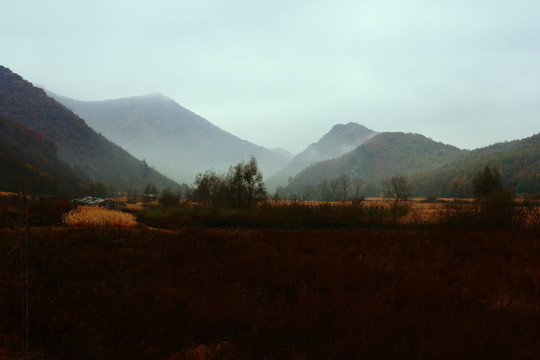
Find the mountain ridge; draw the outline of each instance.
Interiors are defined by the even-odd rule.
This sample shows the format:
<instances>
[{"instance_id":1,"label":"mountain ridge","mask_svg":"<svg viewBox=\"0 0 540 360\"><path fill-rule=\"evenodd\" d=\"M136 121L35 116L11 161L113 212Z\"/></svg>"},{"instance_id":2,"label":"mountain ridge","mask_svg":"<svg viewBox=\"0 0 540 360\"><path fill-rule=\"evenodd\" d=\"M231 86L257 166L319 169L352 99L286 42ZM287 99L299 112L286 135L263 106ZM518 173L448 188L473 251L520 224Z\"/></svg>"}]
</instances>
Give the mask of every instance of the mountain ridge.
<instances>
[{"instance_id":1,"label":"mountain ridge","mask_svg":"<svg viewBox=\"0 0 540 360\"><path fill-rule=\"evenodd\" d=\"M371 192L375 191L376 185L382 178L396 174L408 174L409 172L426 170L443 164L465 152L457 147L434 141L420 134L397 132L383 132L377 134L353 150L339 157L315 163L304 169L290 181L289 188L300 188L307 185L316 186L325 180L329 181L342 175L352 178L360 178L364 182L368 183Z\"/></svg>"},{"instance_id":2,"label":"mountain ridge","mask_svg":"<svg viewBox=\"0 0 540 360\"><path fill-rule=\"evenodd\" d=\"M126 191L132 188L144 188L145 184L152 183L159 187L166 187L175 188L179 185L165 177L153 169L145 162L140 161L119 146L111 142L103 136L97 133L87 125L85 121L54 99L47 96L44 90L36 87L19 75L4 67L0 66L0 114L11 120L38 132L56 144L59 158L66 162L78 171L84 174L92 181L101 182L112 185Z\"/></svg>"},{"instance_id":3,"label":"mountain ridge","mask_svg":"<svg viewBox=\"0 0 540 360\"><path fill-rule=\"evenodd\" d=\"M125 140L139 158L149 160L150 164L161 168L162 162L192 175L210 169L222 171L242 160L247 160L257 149L271 157L262 161L258 158L261 167L278 169L266 181L270 188L287 184L293 187L314 186L321 182L343 175L368 182L374 192L382 177L403 173L413 179L415 194L439 196L465 196L470 193L471 179L482 165L497 166L504 181L517 182L516 189L522 192L540 191L540 140L540 133L525 139L495 144L470 151L434 141L420 134L396 132L376 132L354 122L334 125L329 132L295 156L281 149L270 150L241 139L223 130L162 94L154 93L133 97L93 101L79 101L57 95L63 102L47 96L45 92L6 68L0 66L0 112L8 129L13 126L9 122L24 126L17 131L29 135L27 142L35 142L44 149L39 150L53 159L55 155L84 176L75 181L84 182L85 175L91 181L101 181L119 186L123 189L141 188L148 183L156 183L160 188L179 186L157 172L144 161L138 160L121 147L107 140L111 131ZM66 105L70 101L83 107L90 107L86 116L90 122L77 115ZM48 177L49 172L24 160L34 172ZM20 143L4 138L2 146L20 147ZM93 129L87 125L91 122L98 125ZM161 150L153 155L152 151L160 146ZM54 144L54 152L48 144L49 140ZM189 168L193 162L198 168Z\"/></svg>"},{"instance_id":4,"label":"mountain ridge","mask_svg":"<svg viewBox=\"0 0 540 360\"><path fill-rule=\"evenodd\" d=\"M346 124L335 124L330 131L323 135L317 142L313 143L300 153L295 156L285 167L281 169L265 181L269 189L276 189L277 187L287 185L289 179L295 176L305 168L317 162L322 161L341 156L367 141L378 133L364 126L354 122L350 122Z\"/></svg>"},{"instance_id":5,"label":"mountain ridge","mask_svg":"<svg viewBox=\"0 0 540 360\"><path fill-rule=\"evenodd\" d=\"M521 139L497 143L470 151L438 168L427 172L412 174L411 179L414 195L419 196L429 195L443 197L468 197L472 195L473 179L486 165L498 169L503 184L512 185L517 194L540 193L540 132L529 137Z\"/></svg>"},{"instance_id":6,"label":"mountain ridge","mask_svg":"<svg viewBox=\"0 0 540 360\"><path fill-rule=\"evenodd\" d=\"M462 150L453 146L434 141L420 134L393 132L382 132L352 151L338 158L327 160L313 164L303 170L289 182L287 187L278 189L278 197L305 196L314 199L326 199L334 197L327 194L341 188L341 199L346 198L343 194L348 183L353 184L356 192L353 196L363 193L368 196L380 196L382 179L395 175L406 175L411 185L411 195L419 197L425 196L459 198L472 196L473 179L486 166L498 169L503 183L509 185L519 194L531 194L540 192L540 133L522 139L498 143L473 150Z\"/></svg>"},{"instance_id":7,"label":"mountain ridge","mask_svg":"<svg viewBox=\"0 0 540 360\"><path fill-rule=\"evenodd\" d=\"M265 175L275 172L286 164L291 156L281 151L274 151L249 142L229 133L162 94L156 93L133 97L95 101L80 101L49 92L53 96L60 102L83 118L96 130L104 134L135 155L148 160L160 170L179 181L191 182L197 173L213 168L218 171L226 171L228 167L243 160L248 160L252 156L256 157L260 168Z\"/></svg>"}]
</instances>

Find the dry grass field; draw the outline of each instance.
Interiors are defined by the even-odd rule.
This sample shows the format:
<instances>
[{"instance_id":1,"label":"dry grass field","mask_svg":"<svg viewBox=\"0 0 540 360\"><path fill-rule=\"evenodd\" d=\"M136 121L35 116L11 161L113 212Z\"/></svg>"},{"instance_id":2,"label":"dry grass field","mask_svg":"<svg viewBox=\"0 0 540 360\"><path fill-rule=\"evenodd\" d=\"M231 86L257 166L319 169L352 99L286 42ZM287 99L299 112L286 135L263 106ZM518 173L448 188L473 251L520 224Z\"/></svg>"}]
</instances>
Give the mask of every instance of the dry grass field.
<instances>
[{"instance_id":1,"label":"dry grass field","mask_svg":"<svg viewBox=\"0 0 540 360\"><path fill-rule=\"evenodd\" d=\"M16 193L6 192L1 192L0 190L0 197L8 197L17 196L17 194Z\"/></svg>"},{"instance_id":2,"label":"dry grass field","mask_svg":"<svg viewBox=\"0 0 540 360\"><path fill-rule=\"evenodd\" d=\"M409 211L395 222L387 203L369 199L362 204L294 203L273 204L246 211L208 209L188 202L172 208L134 204L126 213L87 206L76 207L60 199L49 202L30 201L29 341L30 358L46 360L61 359L397 359L535 359L540 352L540 233L533 227L517 227L511 230L469 227L472 206L469 201L457 203L410 201ZM17 224L17 201L0 201L0 316L0 359L23 359L22 305L25 232ZM456 226L447 227L448 213L457 218ZM530 214L538 214L537 208L520 204L519 209L530 209Z\"/></svg>"},{"instance_id":3,"label":"dry grass field","mask_svg":"<svg viewBox=\"0 0 540 360\"><path fill-rule=\"evenodd\" d=\"M105 209L100 207L84 205L82 206L78 206L74 209L70 211L63 216L63 222L68 225L73 226L102 226L125 227L137 226L137 222L134 215L124 212L115 210Z\"/></svg>"},{"instance_id":4,"label":"dry grass field","mask_svg":"<svg viewBox=\"0 0 540 360\"><path fill-rule=\"evenodd\" d=\"M387 230L366 229L274 230L186 228L172 232L151 231L141 227L62 227L31 229L32 259L30 286L30 346L32 358L47 359L382 359L515 359L535 359L540 352L540 235L531 233L499 231ZM0 228L0 358L22 359L21 318L20 236L16 229Z\"/></svg>"}]
</instances>

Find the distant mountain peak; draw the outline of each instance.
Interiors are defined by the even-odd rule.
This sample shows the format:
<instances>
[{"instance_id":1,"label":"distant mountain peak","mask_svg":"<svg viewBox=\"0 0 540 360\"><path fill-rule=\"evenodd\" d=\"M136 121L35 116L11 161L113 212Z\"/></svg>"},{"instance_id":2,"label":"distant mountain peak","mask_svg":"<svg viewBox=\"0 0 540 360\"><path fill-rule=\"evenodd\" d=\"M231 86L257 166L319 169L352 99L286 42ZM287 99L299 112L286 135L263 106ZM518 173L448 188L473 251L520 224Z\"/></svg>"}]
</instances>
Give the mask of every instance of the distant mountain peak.
<instances>
[{"instance_id":1,"label":"distant mountain peak","mask_svg":"<svg viewBox=\"0 0 540 360\"><path fill-rule=\"evenodd\" d=\"M138 157L147 159L158 169L179 182L191 182L198 173L212 168L218 171L226 171L228 167L252 156L256 157L263 174L272 174L284 166L292 157L285 152L270 150L241 139L213 124L204 118L185 108L172 99L160 93L152 93L140 96L118 99L88 102L71 99L51 93L55 98L88 122L92 128L111 139Z\"/></svg>"},{"instance_id":2,"label":"distant mountain peak","mask_svg":"<svg viewBox=\"0 0 540 360\"><path fill-rule=\"evenodd\" d=\"M364 126L354 122L350 122L346 124L337 124L317 142L310 145L302 152L294 157L288 165L269 178L266 182L267 186L271 190L280 186L286 185L289 178L293 177L306 167L314 163L330 159L341 156L354 149L375 136L378 133Z\"/></svg>"},{"instance_id":3,"label":"distant mountain peak","mask_svg":"<svg viewBox=\"0 0 540 360\"><path fill-rule=\"evenodd\" d=\"M331 129L329 133L339 132L344 131L349 131L353 129L358 129L365 130L369 131L371 129L369 129L363 125L359 124L355 122L348 122L350 123L342 124L335 124Z\"/></svg>"},{"instance_id":4,"label":"distant mountain peak","mask_svg":"<svg viewBox=\"0 0 540 360\"><path fill-rule=\"evenodd\" d=\"M429 170L459 156L463 151L453 146L431 140L420 134L397 132L383 132L376 134L362 144L351 151L339 157L322 161L305 168L290 181L289 185L298 187L310 184L315 186L325 179L330 180L344 174L361 178L365 182L371 182L374 187L382 178L395 174Z\"/></svg>"},{"instance_id":5,"label":"distant mountain peak","mask_svg":"<svg viewBox=\"0 0 540 360\"><path fill-rule=\"evenodd\" d=\"M376 132L364 126L354 122L350 122L346 124L337 124L332 127L330 131L326 134L316 143L311 145L318 147L325 146L324 144L331 143L341 143L341 145L349 145L351 150L365 141L363 137L367 136L371 137L376 134ZM340 155L344 154L339 150Z\"/></svg>"},{"instance_id":6,"label":"distant mountain peak","mask_svg":"<svg viewBox=\"0 0 540 360\"><path fill-rule=\"evenodd\" d=\"M154 101L171 102L175 102L173 99L159 92L154 92L147 94L138 96L123 98L125 99L129 99L150 100Z\"/></svg>"}]
</instances>

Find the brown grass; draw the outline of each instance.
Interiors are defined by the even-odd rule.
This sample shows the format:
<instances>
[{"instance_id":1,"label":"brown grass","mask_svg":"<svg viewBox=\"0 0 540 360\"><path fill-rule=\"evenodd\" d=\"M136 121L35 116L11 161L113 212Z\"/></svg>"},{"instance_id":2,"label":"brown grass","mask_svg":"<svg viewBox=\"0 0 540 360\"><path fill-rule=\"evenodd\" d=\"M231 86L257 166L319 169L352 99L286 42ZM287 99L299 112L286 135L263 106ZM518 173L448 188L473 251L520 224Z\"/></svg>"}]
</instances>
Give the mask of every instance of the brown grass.
<instances>
[{"instance_id":1,"label":"brown grass","mask_svg":"<svg viewBox=\"0 0 540 360\"><path fill-rule=\"evenodd\" d=\"M51 359L85 358L90 359L369 359L536 358L540 352L540 312L538 306L540 295L540 234L498 231L380 230L352 229L314 230L264 230L185 228L171 234L138 228L68 228L33 229L31 236L33 245L30 313L32 358ZM18 251L20 236L16 229L0 229L0 356L20 358L20 265Z\"/></svg>"},{"instance_id":2,"label":"brown grass","mask_svg":"<svg viewBox=\"0 0 540 360\"><path fill-rule=\"evenodd\" d=\"M17 196L17 194L16 193L8 192L4 192L0 191L0 197L10 197Z\"/></svg>"},{"instance_id":3,"label":"brown grass","mask_svg":"<svg viewBox=\"0 0 540 360\"><path fill-rule=\"evenodd\" d=\"M91 206L83 205L84 206L79 206L63 216L63 222L68 225L73 226L116 226L127 227L136 226L137 222L134 215L120 211L106 209L95 206Z\"/></svg>"},{"instance_id":4,"label":"brown grass","mask_svg":"<svg viewBox=\"0 0 540 360\"><path fill-rule=\"evenodd\" d=\"M125 206L125 208L127 211L134 212L142 211L144 208L144 206L140 203L126 203Z\"/></svg>"}]
</instances>

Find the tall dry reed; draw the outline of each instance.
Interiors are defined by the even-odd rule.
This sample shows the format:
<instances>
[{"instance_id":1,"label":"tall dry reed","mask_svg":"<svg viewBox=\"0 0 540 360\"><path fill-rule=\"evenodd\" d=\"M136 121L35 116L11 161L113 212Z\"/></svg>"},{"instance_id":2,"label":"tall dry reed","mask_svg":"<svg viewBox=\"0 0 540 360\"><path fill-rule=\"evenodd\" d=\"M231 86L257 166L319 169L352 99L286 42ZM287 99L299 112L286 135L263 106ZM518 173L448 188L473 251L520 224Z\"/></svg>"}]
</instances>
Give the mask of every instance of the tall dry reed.
<instances>
[{"instance_id":1,"label":"tall dry reed","mask_svg":"<svg viewBox=\"0 0 540 360\"><path fill-rule=\"evenodd\" d=\"M63 216L63 222L68 225L74 226L118 226L127 227L136 226L137 222L134 215L119 211L106 209L94 206L82 205L84 206L79 206Z\"/></svg>"}]
</instances>

